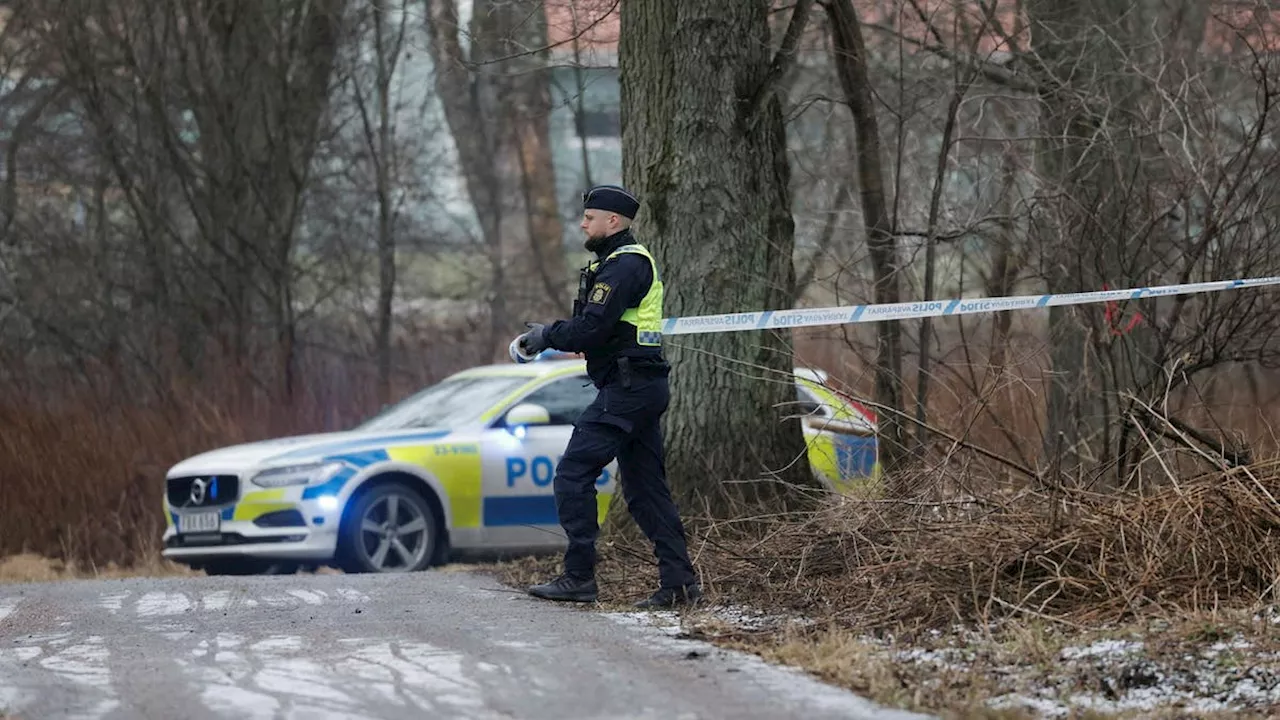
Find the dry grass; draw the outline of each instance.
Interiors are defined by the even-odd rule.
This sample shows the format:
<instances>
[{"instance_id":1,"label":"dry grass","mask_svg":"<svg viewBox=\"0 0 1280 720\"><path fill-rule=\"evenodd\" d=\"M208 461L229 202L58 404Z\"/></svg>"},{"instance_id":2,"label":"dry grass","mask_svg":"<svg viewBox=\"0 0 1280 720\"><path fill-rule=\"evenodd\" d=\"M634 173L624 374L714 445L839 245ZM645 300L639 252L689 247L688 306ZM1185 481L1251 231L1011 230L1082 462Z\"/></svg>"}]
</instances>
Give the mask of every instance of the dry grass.
<instances>
[{"instance_id":1,"label":"dry grass","mask_svg":"<svg viewBox=\"0 0 1280 720\"><path fill-rule=\"evenodd\" d=\"M1280 508L1280 461L1185 480L1147 495L1061 490L1052 494L1033 490L931 508L867 501L844 501L799 520L749 526L693 520L690 545L710 599L729 598L755 607L783 609L865 631L917 632L956 623L990 624L1005 618L1040 619L1069 626L1090 626L1153 614L1197 612L1208 608L1251 607L1275 600L1280 568ZM599 573L603 602L628 601L652 592L657 578L646 542L617 537L602 543ZM558 557L519 560L499 566L504 581L521 587L555 573Z\"/></svg>"},{"instance_id":2,"label":"dry grass","mask_svg":"<svg viewBox=\"0 0 1280 720\"><path fill-rule=\"evenodd\" d=\"M891 635L864 635L835 623L807 626L779 622L771 631L744 631L709 611L691 611L682 616L682 629L687 636L754 653L769 661L803 669L825 681L845 687L882 705L936 714L944 718L1031 718L1040 716L1023 707L992 701L1020 697L1054 704L1070 718L1273 718L1264 694L1280 676L1280 632L1270 618L1243 611L1199 614L1176 618L1152 618L1080 631L1041 621L1012 620L991 628L955 629L904 639ZM1257 692L1236 699L1240 706L1227 710L1190 709L1189 696L1220 702L1247 678L1253 678ZM1100 647L1123 645L1124 652L1095 651Z\"/></svg>"},{"instance_id":3,"label":"dry grass","mask_svg":"<svg viewBox=\"0 0 1280 720\"><path fill-rule=\"evenodd\" d=\"M749 602L790 608L859 628L933 628L956 622L991 622L1005 617L1048 618L1066 623L1096 624L1159 611L1194 611L1214 607L1249 607L1274 600L1280 559L1280 461L1182 481L1146 495L1065 490L1054 492L1027 490L935 506L847 501L801 521L775 525L755 536L744 536L740 530L713 525L697 540L705 580L718 589Z\"/></svg>"},{"instance_id":4,"label":"dry grass","mask_svg":"<svg viewBox=\"0 0 1280 720\"><path fill-rule=\"evenodd\" d=\"M947 717L1029 720L1033 717L1026 711L988 708L984 706L986 700L996 694L996 684L990 676L970 668L948 669L926 682L912 673L910 668L886 655L882 648L870 644L839 627L829 627L821 631L804 633L793 631L771 642L745 646L769 661L802 668L827 682L844 687L885 706L923 711L944 711Z\"/></svg>"},{"instance_id":5,"label":"dry grass","mask_svg":"<svg viewBox=\"0 0 1280 720\"><path fill-rule=\"evenodd\" d=\"M1058 662L1060 648L1049 658L1032 658L1024 654L1028 649L1015 635L1026 632L1026 624L1016 623L988 638L940 639L929 645L901 646L868 640L836 626L805 632L789 631L782 636L752 643L732 643L770 661L800 667L826 681L847 688L883 705L937 714L945 718L1032 718L1038 716L1026 709L988 706L990 700L1013 693L1032 697L1047 688L1063 702L1072 694L1086 693L1104 699L1136 663L1131 659L1096 660L1092 665L1063 667ZM1130 718L1216 717L1267 718L1267 708L1240 708L1229 711L1189 710L1185 703L1171 697L1167 702L1151 708L1110 711L1072 707L1067 717ZM1183 658L1197 655L1204 645L1194 634L1182 635L1174 631L1156 632L1143 628L1149 639L1144 657L1159 661L1163 668L1175 668L1161 652L1178 651ZM1055 644L1083 647L1099 637L1137 635L1137 627L1106 632L1095 631L1056 638ZM923 653L943 654L949 651L968 660L960 662L914 662L906 658ZM1274 646L1258 645L1240 663L1267 663L1266 654L1275 650ZM1203 677L1209 673L1204 667L1190 669L1186 677Z\"/></svg>"},{"instance_id":6,"label":"dry grass","mask_svg":"<svg viewBox=\"0 0 1280 720\"><path fill-rule=\"evenodd\" d=\"M221 446L279 435L325 429L317 413L303 403L292 406L298 417L289 424L282 419L283 410L256 399L243 408L227 407L235 403L193 390L175 393L170 401L114 408L108 420L89 403L58 409L43 406L38 398L10 398L0 406L0 464L6 477L0 483L0 555L28 552L63 559L83 567L147 564L159 555L159 542L165 526L163 511L164 475L169 466L190 455Z\"/></svg>"},{"instance_id":7,"label":"dry grass","mask_svg":"<svg viewBox=\"0 0 1280 720\"><path fill-rule=\"evenodd\" d=\"M840 502L801 519L728 524L691 517L690 545L711 604L743 605L770 613L815 619L813 627L750 631L715 623L694 611L683 614L686 628L707 639L801 668L888 705L939 712L948 717L1029 718L1020 711L987 708L986 701L1059 671L1063 648L1109 637L1139 636L1149 658L1189 678L1201 671L1180 661L1227 636L1247 637L1258 651L1280 654L1280 633L1270 623L1251 620L1258 606L1280 602L1274 588L1280 564L1280 460L1178 481L1146 494L1024 489L936 505L859 501ZM651 591L657 578L647 542L625 534L605 537L598 569L604 610L633 601ZM959 665L911 666L884 648L939 648L954 627L977 628L977 652ZM1054 681L1071 691L1107 695L1126 667L1079 670ZM512 561L498 566L503 581L520 588L555 573L558 557ZM1113 714L1078 712L1071 717L1263 717L1250 710L1237 713L1188 712L1175 706Z\"/></svg>"},{"instance_id":8,"label":"dry grass","mask_svg":"<svg viewBox=\"0 0 1280 720\"><path fill-rule=\"evenodd\" d=\"M77 579L112 579L128 577L144 577L196 576L204 574L195 572L186 566L155 557L146 562L125 567L110 563L103 567L81 566L61 560L48 558L29 553L0 558L0 584L11 583L42 582Z\"/></svg>"},{"instance_id":9,"label":"dry grass","mask_svg":"<svg viewBox=\"0 0 1280 720\"><path fill-rule=\"evenodd\" d=\"M755 648L764 659L782 664L800 667L827 681L850 689L859 694L890 706L918 708L922 706L921 688L911 688L899 671L899 666L883 656L878 649L860 640L850 632L836 627L829 627L824 631L813 633L800 633L790 631L774 641Z\"/></svg>"}]
</instances>

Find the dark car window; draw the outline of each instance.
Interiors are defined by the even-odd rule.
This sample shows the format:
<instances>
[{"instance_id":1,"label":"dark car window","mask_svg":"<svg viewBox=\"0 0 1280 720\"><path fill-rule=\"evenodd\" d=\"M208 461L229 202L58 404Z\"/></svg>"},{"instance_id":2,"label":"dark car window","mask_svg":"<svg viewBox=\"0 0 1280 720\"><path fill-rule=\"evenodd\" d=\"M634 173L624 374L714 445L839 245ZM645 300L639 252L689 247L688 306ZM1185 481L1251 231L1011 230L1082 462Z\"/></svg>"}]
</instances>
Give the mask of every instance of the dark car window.
<instances>
[{"instance_id":1,"label":"dark car window","mask_svg":"<svg viewBox=\"0 0 1280 720\"><path fill-rule=\"evenodd\" d=\"M535 391L519 402L541 405L549 412L551 425L572 425L591 402L595 400L598 391L585 376L576 375L557 380Z\"/></svg>"},{"instance_id":2,"label":"dark car window","mask_svg":"<svg viewBox=\"0 0 1280 720\"><path fill-rule=\"evenodd\" d=\"M528 376L477 376L448 379L428 387L390 407L364 423L355 427L355 431L387 431L411 428L448 428L477 420L483 413L530 381Z\"/></svg>"}]
</instances>

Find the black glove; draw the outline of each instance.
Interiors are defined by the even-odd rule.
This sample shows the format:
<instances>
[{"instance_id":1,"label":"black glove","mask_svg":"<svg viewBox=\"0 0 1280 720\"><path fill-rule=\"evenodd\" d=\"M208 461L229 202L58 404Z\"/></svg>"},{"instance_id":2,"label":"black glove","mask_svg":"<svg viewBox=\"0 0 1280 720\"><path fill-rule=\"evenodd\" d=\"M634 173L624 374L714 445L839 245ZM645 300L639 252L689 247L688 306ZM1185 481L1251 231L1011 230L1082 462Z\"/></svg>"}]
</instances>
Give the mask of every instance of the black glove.
<instances>
[{"instance_id":1,"label":"black glove","mask_svg":"<svg viewBox=\"0 0 1280 720\"><path fill-rule=\"evenodd\" d=\"M531 328L527 332L520 336L519 345L522 351L528 355L534 355L548 348L549 344L545 337L545 324L526 322L526 327Z\"/></svg>"}]
</instances>

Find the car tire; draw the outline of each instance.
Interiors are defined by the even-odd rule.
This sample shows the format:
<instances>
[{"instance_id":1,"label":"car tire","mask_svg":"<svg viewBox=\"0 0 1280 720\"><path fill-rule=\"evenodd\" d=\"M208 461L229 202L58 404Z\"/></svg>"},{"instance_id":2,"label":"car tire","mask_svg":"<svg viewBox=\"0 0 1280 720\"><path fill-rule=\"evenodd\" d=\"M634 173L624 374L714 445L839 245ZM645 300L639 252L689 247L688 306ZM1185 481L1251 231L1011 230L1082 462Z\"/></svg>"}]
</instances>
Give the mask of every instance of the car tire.
<instances>
[{"instance_id":1,"label":"car tire","mask_svg":"<svg viewBox=\"0 0 1280 720\"><path fill-rule=\"evenodd\" d=\"M431 565L436 558L439 539L439 523L429 504L415 488L401 482L389 482L376 485L356 497L344 519L339 533L338 564L346 573L388 573L420 571Z\"/></svg>"}]
</instances>

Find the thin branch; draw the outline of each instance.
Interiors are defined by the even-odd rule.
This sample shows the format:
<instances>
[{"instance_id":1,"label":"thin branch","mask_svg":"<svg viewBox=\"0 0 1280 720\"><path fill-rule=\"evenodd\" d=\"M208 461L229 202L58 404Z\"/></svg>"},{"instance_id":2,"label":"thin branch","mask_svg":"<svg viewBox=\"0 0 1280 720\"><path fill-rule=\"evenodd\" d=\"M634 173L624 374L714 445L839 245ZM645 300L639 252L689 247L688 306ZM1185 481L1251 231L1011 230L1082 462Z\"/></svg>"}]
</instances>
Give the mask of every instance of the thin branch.
<instances>
[{"instance_id":1,"label":"thin branch","mask_svg":"<svg viewBox=\"0 0 1280 720\"><path fill-rule=\"evenodd\" d=\"M896 29L882 24L867 23L866 26L887 34L947 60L964 66L983 75L987 80L1011 89L1034 94L1040 92L1040 86L1037 82L997 64L975 58L965 58L955 51L940 45L929 44L917 39L908 37Z\"/></svg>"},{"instance_id":2,"label":"thin branch","mask_svg":"<svg viewBox=\"0 0 1280 720\"><path fill-rule=\"evenodd\" d=\"M934 435L941 437L959 447L965 448L1016 471L1033 480L1041 480L1040 474L1023 464L948 433L941 429L919 420L907 413L864 398L858 398L860 403L874 409L878 412L893 414L901 419L912 423Z\"/></svg>"},{"instance_id":3,"label":"thin branch","mask_svg":"<svg viewBox=\"0 0 1280 720\"><path fill-rule=\"evenodd\" d=\"M1233 467L1247 465L1253 462L1249 448L1234 448L1220 441L1174 417L1160 412L1147 403L1129 394L1125 394L1134 407L1140 408L1152 418L1168 426L1149 426L1168 439L1175 441L1194 451L1204 454L1195 443L1199 443L1213 452L1217 457L1210 460L1217 466L1221 462Z\"/></svg>"},{"instance_id":4,"label":"thin branch","mask_svg":"<svg viewBox=\"0 0 1280 720\"><path fill-rule=\"evenodd\" d=\"M620 4L620 0L614 0L610 8L580 30L572 34L572 36L561 41L507 55L479 61L467 59L460 62L462 66L470 70L474 70L487 65L496 65L520 58L540 55L574 42L599 25L607 18L615 14Z\"/></svg>"},{"instance_id":5,"label":"thin branch","mask_svg":"<svg viewBox=\"0 0 1280 720\"><path fill-rule=\"evenodd\" d=\"M825 223L816 248L811 256L806 268L797 275L795 296L798 300L812 282L822 257L829 248L834 237L839 213L847 208L842 201L853 192L852 183L845 179L836 191L836 202Z\"/></svg>"},{"instance_id":6,"label":"thin branch","mask_svg":"<svg viewBox=\"0 0 1280 720\"><path fill-rule=\"evenodd\" d=\"M799 40L805 28L814 0L797 0L781 44L772 61L768 75L757 89L748 106L744 118L751 123L760 115L768 101L773 95L776 87L795 62Z\"/></svg>"},{"instance_id":7,"label":"thin branch","mask_svg":"<svg viewBox=\"0 0 1280 720\"><path fill-rule=\"evenodd\" d=\"M66 88L66 82L59 80L49 89L43 92L35 102L20 117L10 131L10 140L5 151L4 180L3 189L0 193L0 240L8 239L16 215L18 175L19 177L18 156L29 134L33 132L41 117L47 109L62 97ZM25 75L17 86L19 90L24 89L31 75Z\"/></svg>"}]
</instances>

